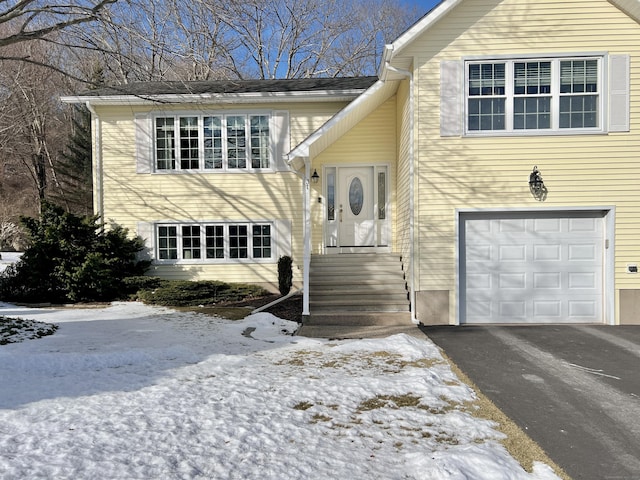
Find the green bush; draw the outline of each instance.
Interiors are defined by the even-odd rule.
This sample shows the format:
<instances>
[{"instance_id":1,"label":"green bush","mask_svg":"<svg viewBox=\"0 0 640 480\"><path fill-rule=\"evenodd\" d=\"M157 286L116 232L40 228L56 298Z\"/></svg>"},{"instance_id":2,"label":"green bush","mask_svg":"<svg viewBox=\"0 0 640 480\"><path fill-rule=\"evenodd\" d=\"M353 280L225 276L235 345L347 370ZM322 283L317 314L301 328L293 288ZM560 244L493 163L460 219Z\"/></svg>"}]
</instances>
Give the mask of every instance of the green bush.
<instances>
[{"instance_id":1,"label":"green bush","mask_svg":"<svg viewBox=\"0 0 640 480\"><path fill-rule=\"evenodd\" d=\"M292 269L292 258L289 256L281 256L278 261L278 274L279 290L282 296L286 295L290 292L292 285L292 280L293 276Z\"/></svg>"},{"instance_id":2,"label":"green bush","mask_svg":"<svg viewBox=\"0 0 640 480\"><path fill-rule=\"evenodd\" d=\"M123 283L124 293L128 296L135 295L142 290L153 290L167 285L172 281L159 278L160 277L144 276L131 276L123 279Z\"/></svg>"},{"instance_id":3,"label":"green bush","mask_svg":"<svg viewBox=\"0 0 640 480\"><path fill-rule=\"evenodd\" d=\"M0 296L3 300L28 302L107 301L121 297L124 293L123 279L129 276L142 275L149 266L149 261L138 261L137 254L145 246L140 238L128 238L128 230L117 226L106 230L96 216L82 217L68 213L58 206L46 203L42 207L41 219L23 218L22 222L29 235L31 244L16 264L6 269L0 277Z\"/></svg>"},{"instance_id":4,"label":"green bush","mask_svg":"<svg viewBox=\"0 0 640 480\"><path fill-rule=\"evenodd\" d=\"M146 303L165 306L186 306L209 305L222 302L240 301L249 297L259 297L268 294L266 290L258 286L246 284L232 284L216 281L196 281L164 280L159 283L157 287L145 288L138 291L137 298Z\"/></svg>"}]
</instances>

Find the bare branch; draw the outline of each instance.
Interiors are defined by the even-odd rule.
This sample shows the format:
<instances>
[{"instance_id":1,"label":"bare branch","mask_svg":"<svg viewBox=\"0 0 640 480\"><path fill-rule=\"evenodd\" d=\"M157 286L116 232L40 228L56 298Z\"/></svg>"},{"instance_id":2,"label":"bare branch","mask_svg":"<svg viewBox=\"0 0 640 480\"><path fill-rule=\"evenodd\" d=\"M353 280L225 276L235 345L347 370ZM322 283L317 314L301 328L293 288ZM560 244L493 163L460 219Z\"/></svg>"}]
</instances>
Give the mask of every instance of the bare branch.
<instances>
[{"instance_id":1,"label":"bare branch","mask_svg":"<svg viewBox=\"0 0 640 480\"><path fill-rule=\"evenodd\" d=\"M119 0L100 0L91 7L85 6L81 3L73 4L46 4L42 5L32 0L23 0L9 6L5 11L0 11L0 24L21 20L22 24L17 32L0 38L0 48L13 44L43 38L53 33L62 31L72 26L95 21L100 13L108 6L117 2ZM28 6L36 4L36 9ZM33 29L29 28L34 25Z\"/></svg>"}]
</instances>

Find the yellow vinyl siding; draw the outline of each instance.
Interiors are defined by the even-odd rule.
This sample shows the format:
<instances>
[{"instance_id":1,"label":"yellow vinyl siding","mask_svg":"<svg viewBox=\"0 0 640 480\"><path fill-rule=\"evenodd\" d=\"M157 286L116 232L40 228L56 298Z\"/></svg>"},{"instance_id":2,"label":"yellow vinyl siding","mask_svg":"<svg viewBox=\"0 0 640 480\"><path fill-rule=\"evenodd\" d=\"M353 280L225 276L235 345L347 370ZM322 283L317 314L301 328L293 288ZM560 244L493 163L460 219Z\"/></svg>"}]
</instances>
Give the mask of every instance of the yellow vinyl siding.
<instances>
[{"instance_id":1,"label":"yellow vinyl siding","mask_svg":"<svg viewBox=\"0 0 640 480\"><path fill-rule=\"evenodd\" d=\"M343 166L351 164L380 165L389 165L389 176L388 183L390 187L389 203L392 208L391 215L392 223L396 216L395 204L396 166L396 100L395 95L382 105L313 160L311 171L315 169L321 174L323 166ZM326 203L324 198L322 205L316 200L323 195L322 180L315 184L311 184L312 236L312 253L323 253L324 238L324 211ZM394 249L395 229L392 224L392 249Z\"/></svg>"},{"instance_id":2,"label":"yellow vinyl siding","mask_svg":"<svg viewBox=\"0 0 640 480\"><path fill-rule=\"evenodd\" d=\"M163 106L161 110L142 107L97 107L101 128L100 133L102 147L101 162L103 167L102 182L104 220L122 225L135 234L140 222L178 221L183 222L251 222L282 220L291 222L291 246L294 263L294 281L299 282L301 278L302 246L302 184L300 178L290 172L249 173L244 172L222 173L196 173L192 172L140 174L136 173L135 114L153 111L256 111L285 110L289 112L291 146L296 145L324 123L339 110L344 107L344 103L331 102L312 104L284 104L223 107L212 105L191 105ZM274 261L270 263L239 263L209 264L184 261L174 264L153 265L148 274L171 278L196 279L209 279L277 285L277 267Z\"/></svg>"},{"instance_id":3,"label":"yellow vinyl siding","mask_svg":"<svg viewBox=\"0 0 640 480\"><path fill-rule=\"evenodd\" d=\"M625 274L626 263L640 263L640 193L636 187L639 168L638 155L640 151L640 105L636 92L639 87L640 28L637 23L605 0L541 1L480 1L468 0L452 11L402 53L413 56L416 68L417 129L417 203L420 213L416 221L416 238L419 245L420 270L417 288L421 290L450 290L450 323L456 320L456 297L457 227L455 223L455 209L549 208L594 207L616 206L615 267L615 288L640 288L640 276ZM440 96L440 60L460 60L473 56L503 56L599 53L631 55L631 132L587 135L538 135L467 137L440 137L439 114ZM539 167L549 195L544 202L535 201L529 191L528 176L535 164ZM600 93L606 99L605 86Z\"/></svg>"}]
</instances>

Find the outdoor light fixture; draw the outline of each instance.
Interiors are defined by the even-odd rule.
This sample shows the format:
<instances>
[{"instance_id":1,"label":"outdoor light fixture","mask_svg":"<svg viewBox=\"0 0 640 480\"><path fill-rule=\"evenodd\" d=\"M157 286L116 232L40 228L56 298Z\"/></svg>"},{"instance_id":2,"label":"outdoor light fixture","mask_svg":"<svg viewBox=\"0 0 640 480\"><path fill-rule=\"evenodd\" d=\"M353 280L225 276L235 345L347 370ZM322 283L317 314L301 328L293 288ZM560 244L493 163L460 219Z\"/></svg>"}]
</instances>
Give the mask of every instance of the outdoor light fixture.
<instances>
[{"instance_id":1,"label":"outdoor light fixture","mask_svg":"<svg viewBox=\"0 0 640 480\"><path fill-rule=\"evenodd\" d=\"M319 178L320 178L317 172L317 169L314 169L314 171L311 177L312 182L315 184L316 184L319 182Z\"/></svg>"},{"instance_id":2,"label":"outdoor light fixture","mask_svg":"<svg viewBox=\"0 0 640 480\"><path fill-rule=\"evenodd\" d=\"M537 166L534 166L532 171L529 177L529 184L530 190L534 197L538 200L543 200L546 196L547 190L545 186L541 175L539 171Z\"/></svg>"}]
</instances>

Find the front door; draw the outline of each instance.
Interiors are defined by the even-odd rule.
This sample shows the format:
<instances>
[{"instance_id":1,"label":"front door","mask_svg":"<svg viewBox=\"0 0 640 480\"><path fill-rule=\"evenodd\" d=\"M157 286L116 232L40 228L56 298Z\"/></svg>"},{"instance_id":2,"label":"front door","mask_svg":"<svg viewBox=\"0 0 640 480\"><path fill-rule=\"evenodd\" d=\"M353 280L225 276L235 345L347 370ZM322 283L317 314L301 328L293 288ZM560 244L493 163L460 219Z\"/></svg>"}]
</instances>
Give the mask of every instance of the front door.
<instances>
[{"instance_id":1,"label":"front door","mask_svg":"<svg viewBox=\"0 0 640 480\"><path fill-rule=\"evenodd\" d=\"M345 167L338 170L338 233L340 246L347 247L376 246L374 196L374 167Z\"/></svg>"}]
</instances>

